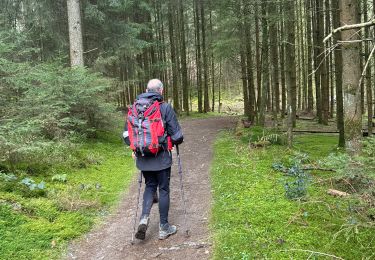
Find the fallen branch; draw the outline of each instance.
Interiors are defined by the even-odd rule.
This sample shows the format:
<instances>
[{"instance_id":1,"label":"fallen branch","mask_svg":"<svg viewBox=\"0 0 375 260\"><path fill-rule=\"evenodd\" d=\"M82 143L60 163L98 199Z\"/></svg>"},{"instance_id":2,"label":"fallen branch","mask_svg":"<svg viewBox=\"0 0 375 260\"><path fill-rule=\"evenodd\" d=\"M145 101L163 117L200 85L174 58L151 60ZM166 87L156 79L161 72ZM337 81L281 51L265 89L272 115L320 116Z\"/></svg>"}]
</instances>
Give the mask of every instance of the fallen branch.
<instances>
[{"instance_id":1,"label":"fallen branch","mask_svg":"<svg viewBox=\"0 0 375 260\"><path fill-rule=\"evenodd\" d=\"M321 171L336 172L336 170L327 168L313 167L305 167L307 168L303 168L301 169L307 171L314 170Z\"/></svg>"},{"instance_id":2,"label":"fallen branch","mask_svg":"<svg viewBox=\"0 0 375 260\"><path fill-rule=\"evenodd\" d=\"M321 171L336 172L336 170L332 169L325 168L315 167L303 167L305 168L300 168L300 170L306 171L310 171L314 170ZM284 173L288 173L289 171L289 169L279 169L277 170Z\"/></svg>"},{"instance_id":3,"label":"fallen branch","mask_svg":"<svg viewBox=\"0 0 375 260\"><path fill-rule=\"evenodd\" d=\"M335 33L340 32L344 30L356 29L359 28L375 25L375 20L373 17L373 19L367 22L363 23L354 24L348 25L344 25L335 29L329 34L324 38L323 43L324 43L330 39Z\"/></svg>"},{"instance_id":4,"label":"fallen branch","mask_svg":"<svg viewBox=\"0 0 375 260\"><path fill-rule=\"evenodd\" d=\"M170 246L172 247L159 247L159 250L166 251L170 251L179 250L185 248L190 248L197 249L211 247L212 245L211 243L203 242L186 242L181 244Z\"/></svg>"},{"instance_id":5,"label":"fallen branch","mask_svg":"<svg viewBox=\"0 0 375 260\"><path fill-rule=\"evenodd\" d=\"M297 251L311 253L312 255L316 254L317 255L321 255L331 257L335 259L345 260L343 258L333 255L320 252L308 250L300 249L290 249L286 250L281 250L285 252L290 251Z\"/></svg>"},{"instance_id":6,"label":"fallen branch","mask_svg":"<svg viewBox=\"0 0 375 260\"><path fill-rule=\"evenodd\" d=\"M330 195L337 197L346 197L350 195L349 193L343 192L338 190L330 189L326 192Z\"/></svg>"}]
</instances>

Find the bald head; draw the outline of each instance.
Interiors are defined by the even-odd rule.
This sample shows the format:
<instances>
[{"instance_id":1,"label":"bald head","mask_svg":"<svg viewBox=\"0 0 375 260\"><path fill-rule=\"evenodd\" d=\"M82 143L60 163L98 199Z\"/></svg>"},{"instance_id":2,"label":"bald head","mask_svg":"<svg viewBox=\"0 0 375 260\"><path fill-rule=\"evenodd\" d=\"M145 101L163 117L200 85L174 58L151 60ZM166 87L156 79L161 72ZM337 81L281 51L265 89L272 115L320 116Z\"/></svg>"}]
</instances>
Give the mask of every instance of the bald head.
<instances>
[{"instance_id":1,"label":"bald head","mask_svg":"<svg viewBox=\"0 0 375 260\"><path fill-rule=\"evenodd\" d=\"M158 79L152 79L148 82L147 87L147 92L154 92L162 94L163 92L163 83Z\"/></svg>"}]
</instances>

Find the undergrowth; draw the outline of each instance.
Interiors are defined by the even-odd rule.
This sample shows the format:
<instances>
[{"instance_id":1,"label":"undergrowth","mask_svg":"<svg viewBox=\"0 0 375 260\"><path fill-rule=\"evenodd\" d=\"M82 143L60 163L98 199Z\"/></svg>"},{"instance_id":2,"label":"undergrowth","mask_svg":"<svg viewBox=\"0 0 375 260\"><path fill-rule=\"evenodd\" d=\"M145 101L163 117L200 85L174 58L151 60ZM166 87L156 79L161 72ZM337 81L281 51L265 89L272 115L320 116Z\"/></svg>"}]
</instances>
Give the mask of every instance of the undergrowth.
<instances>
[{"instance_id":1,"label":"undergrowth","mask_svg":"<svg viewBox=\"0 0 375 260\"><path fill-rule=\"evenodd\" d=\"M67 162L50 168L44 172L35 174L25 172L16 174L10 173L1 173L0 190L0 259L58 259L66 247L67 242L81 235L86 232L115 206L121 193L126 189L134 171L134 166L129 152L124 147L117 133L101 132L96 140L91 140L81 146L79 151L70 156Z\"/></svg>"},{"instance_id":2,"label":"undergrowth","mask_svg":"<svg viewBox=\"0 0 375 260\"><path fill-rule=\"evenodd\" d=\"M215 153L212 171L212 176L214 203L211 221L211 226L214 233L214 259L252 259L256 258L289 259L325 258L330 259L337 257L348 259L370 259L375 257L374 222L358 209L364 204L355 196L341 198L333 197L327 194L327 190L333 186L335 178L339 176L337 172L318 170L304 170L309 180L302 193L289 197L285 183L295 180L302 168L327 167L319 163L330 154L340 156L340 152L336 147L337 136L323 135L303 135L295 137L295 147L292 151L281 145L273 145L257 148L249 146L249 142L257 141L264 134L262 128L243 130L241 135L234 137L232 133L223 132L215 144ZM290 175L272 168L275 163L283 164L288 172L294 166L298 165L300 168L292 170ZM309 161L300 160L296 163L301 155Z\"/></svg>"}]
</instances>

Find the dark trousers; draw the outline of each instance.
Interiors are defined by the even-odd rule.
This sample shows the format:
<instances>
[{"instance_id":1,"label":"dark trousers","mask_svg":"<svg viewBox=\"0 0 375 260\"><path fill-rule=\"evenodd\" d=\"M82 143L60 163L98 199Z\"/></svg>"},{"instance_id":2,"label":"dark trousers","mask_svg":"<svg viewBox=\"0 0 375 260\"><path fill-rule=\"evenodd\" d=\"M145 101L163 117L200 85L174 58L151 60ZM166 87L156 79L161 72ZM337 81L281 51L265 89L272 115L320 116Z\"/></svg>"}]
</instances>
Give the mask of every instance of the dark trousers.
<instances>
[{"instance_id":1,"label":"dark trousers","mask_svg":"<svg viewBox=\"0 0 375 260\"><path fill-rule=\"evenodd\" d=\"M146 185L143 197L143 204L142 213L141 217L147 216L150 214L151 208L153 204L153 197L159 186L159 204L160 224L164 225L164 224L168 223L168 216L170 201L170 187L169 189L171 168L168 168L160 171L142 171L143 176L145 180Z\"/></svg>"}]
</instances>

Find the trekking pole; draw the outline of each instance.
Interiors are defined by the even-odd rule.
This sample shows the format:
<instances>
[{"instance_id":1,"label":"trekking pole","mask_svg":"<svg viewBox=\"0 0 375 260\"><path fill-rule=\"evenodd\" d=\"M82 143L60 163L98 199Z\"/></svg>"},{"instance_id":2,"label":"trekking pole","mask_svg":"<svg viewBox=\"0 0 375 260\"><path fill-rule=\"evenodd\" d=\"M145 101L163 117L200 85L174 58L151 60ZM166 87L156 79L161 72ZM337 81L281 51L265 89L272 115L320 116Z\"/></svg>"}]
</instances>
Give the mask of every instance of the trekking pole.
<instances>
[{"instance_id":1,"label":"trekking pole","mask_svg":"<svg viewBox=\"0 0 375 260\"><path fill-rule=\"evenodd\" d=\"M183 203L184 215L185 234L187 236L189 236L189 229L187 225L187 214L185 198L183 183L182 169L180 157L179 151L179 147L180 146L176 145L176 149L178 161L178 172L180 181L180 185L181 199Z\"/></svg>"},{"instance_id":2,"label":"trekking pole","mask_svg":"<svg viewBox=\"0 0 375 260\"><path fill-rule=\"evenodd\" d=\"M136 212L135 212L133 228L131 240L131 244L134 245L134 238L136 226L137 221L138 213L139 206L140 196L142 181L142 172L140 171L138 179L138 190L137 201Z\"/></svg>"}]
</instances>

